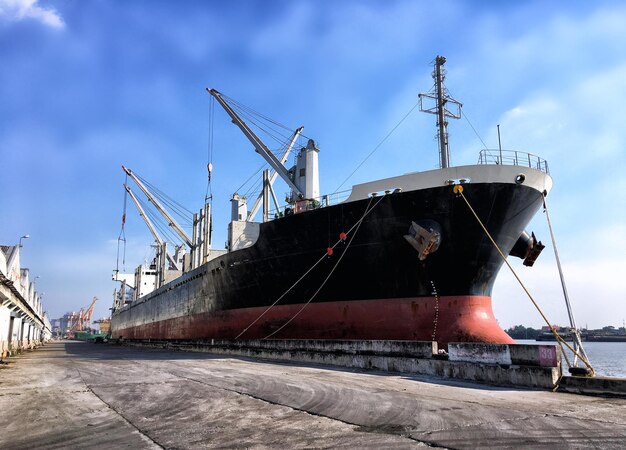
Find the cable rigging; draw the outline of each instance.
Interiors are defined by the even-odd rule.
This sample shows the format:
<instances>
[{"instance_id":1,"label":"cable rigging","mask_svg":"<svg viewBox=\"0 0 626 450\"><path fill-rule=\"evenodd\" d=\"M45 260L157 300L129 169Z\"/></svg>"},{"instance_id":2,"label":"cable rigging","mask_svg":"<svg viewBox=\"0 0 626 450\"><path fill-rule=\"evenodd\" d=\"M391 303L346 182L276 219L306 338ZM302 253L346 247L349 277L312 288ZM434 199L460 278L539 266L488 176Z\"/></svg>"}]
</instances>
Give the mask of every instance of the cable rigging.
<instances>
[{"instance_id":1,"label":"cable rigging","mask_svg":"<svg viewBox=\"0 0 626 450\"><path fill-rule=\"evenodd\" d=\"M121 228L120 233L118 237L117 248L117 255L116 268L115 273L118 274L119 272L120 246L120 243L123 242L122 270L125 271L125 258L126 246L125 227L127 204L127 193L125 190L124 193L123 210ZM125 184L128 180L128 175L126 175Z\"/></svg>"},{"instance_id":2,"label":"cable rigging","mask_svg":"<svg viewBox=\"0 0 626 450\"><path fill-rule=\"evenodd\" d=\"M212 162L213 160L214 129L214 99L211 95L209 105L208 143L207 154L207 170L208 174L207 183L207 187L205 195L205 203L212 202L212 188L211 181L213 166Z\"/></svg>"},{"instance_id":3,"label":"cable rigging","mask_svg":"<svg viewBox=\"0 0 626 450\"><path fill-rule=\"evenodd\" d=\"M169 225L160 214L158 214L150 207L150 203L138 198L140 204L154 225L163 236L164 241L165 241L169 244L177 246L182 244L182 240L173 231Z\"/></svg>"},{"instance_id":4,"label":"cable rigging","mask_svg":"<svg viewBox=\"0 0 626 450\"><path fill-rule=\"evenodd\" d=\"M343 181L332 193L331 195L336 194L341 188L363 165L383 144L408 117L418 106L419 102L410 108L410 109L401 119L387 134L373 149L357 166Z\"/></svg>"},{"instance_id":5,"label":"cable rigging","mask_svg":"<svg viewBox=\"0 0 626 450\"><path fill-rule=\"evenodd\" d=\"M222 94L219 94L222 101L227 102L230 109L237 115L239 119L244 120L247 127L251 127L260 134L271 139L279 144L278 149L274 150L267 148L264 150L272 154L276 160L282 160L287 149L293 145L293 130L286 126ZM257 169L234 191L241 197L250 198L258 196L262 190L262 181L260 181L258 175L265 169L270 167L270 164L266 162ZM303 139L307 136L302 136L301 129L298 133L298 139ZM289 134L284 132L289 130Z\"/></svg>"},{"instance_id":6,"label":"cable rigging","mask_svg":"<svg viewBox=\"0 0 626 450\"><path fill-rule=\"evenodd\" d=\"M470 121L466 113L465 114L465 110L461 110L461 113L463 117L467 122L475 134L482 144L484 149L485 149L489 148L487 146L473 125Z\"/></svg>"},{"instance_id":7,"label":"cable rigging","mask_svg":"<svg viewBox=\"0 0 626 450\"><path fill-rule=\"evenodd\" d=\"M337 246L340 242L344 242L347 237L352 231L354 228L354 232L351 236L346 246L334 265L326 277L317 289L309 299L296 313L277 329L262 339L268 339L275 335L282 330L293 321L296 317L300 315L304 310L314 299L326 284L333 274L341 262L357 234L364 219L385 197L386 196L381 196L377 202L372 207L371 204L375 196L371 196L366 208L366 209L363 215L351 229L346 233L340 234L340 238L329 252L327 249L327 255L332 257L332 249Z\"/></svg>"},{"instance_id":8,"label":"cable rigging","mask_svg":"<svg viewBox=\"0 0 626 450\"><path fill-rule=\"evenodd\" d=\"M169 207L180 219L186 223L186 225L191 226L192 222L191 217L193 216L193 212L188 209L183 205L175 200L157 187L139 175L135 174L136 177L149 188L153 195L160 201Z\"/></svg>"},{"instance_id":9,"label":"cable rigging","mask_svg":"<svg viewBox=\"0 0 626 450\"><path fill-rule=\"evenodd\" d=\"M221 97L228 102L229 106L243 119L245 119L247 124L253 126L281 145L281 148L285 148L286 144L291 138L293 131L291 128L231 98L225 95L220 93ZM311 138L301 133L299 138L307 140ZM280 151L272 151L277 157ZM287 131L285 133L280 130Z\"/></svg>"},{"instance_id":10,"label":"cable rigging","mask_svg":"<svg viewBox=\"0 0 626 450\"><path fill-rule=\"evenodd\" d=\"M453 188L453 193L462 198L470 211L490 241L496 249L504 262L510 270L532 303L535 307L561 347L566 347L571 351L574 356L574 364L570 363L569 359L563 350L563 355L569 367L571 368L575 367L578 358L584 363L591 375L595 375L595 370L590 363L587 358L583 348L579 341L574 343L574 348L565 341L554 328L542 310L506 257L489 232L464 194L462 185L455 185ZM569 308L569 300L567 300L568 306L568 313L572 314ZM544 199L544 208L545 206L545 195L541 195ZM560 272L562 281L562 272ZM566 288L563 286L564 292Z\"/></svg>"},{"instance_id":11,"label":"cable rigging","mask_svg":"<svg viewBox=\"0 0 626 450\"><path fill-rule=\"evenodd\" d=\"M348 237L356 227L356 230L350 241L352 241L361 224L370 212L388 195L386 194L378 198L377 202L372 206L370 206L374 197L372 196L369 201L362 217L346 232L341 232L338 239L333 245L328 247L326 251L320 258L277 299L269 306L254 320L235 337L235 341L243 335L256 323L285 297L290 292L316 267L324 260L328 257L332 255L334 249ZM264 338L267 339L282 329L296 317L315 297L323 287L334 271L343 257L349 246L348 245L335 265L334 265L329 274L318 289L303 307L290 319L277 330Z\"/></svg>"}]
</instances>

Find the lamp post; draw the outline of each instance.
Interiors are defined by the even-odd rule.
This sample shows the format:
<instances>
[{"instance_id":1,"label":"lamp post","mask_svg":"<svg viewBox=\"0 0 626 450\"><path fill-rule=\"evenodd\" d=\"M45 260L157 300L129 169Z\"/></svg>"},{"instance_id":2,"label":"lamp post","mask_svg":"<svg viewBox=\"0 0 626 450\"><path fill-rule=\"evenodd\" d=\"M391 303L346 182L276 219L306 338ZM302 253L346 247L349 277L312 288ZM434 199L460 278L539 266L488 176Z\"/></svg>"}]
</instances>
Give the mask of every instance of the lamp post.
<instances>
[{"instance_id":1,"label":"lamp post","mask_svg":"<svg viewBox=\"0 0 626 450\"><path fill-rule=\"evenodd\" d=\"M21 236L19 242L19 246L20 248L24 245L22 245L22 240L24 239L28 239L30 237L27 233L26 235Z\"/></svg>"}]
</instances>

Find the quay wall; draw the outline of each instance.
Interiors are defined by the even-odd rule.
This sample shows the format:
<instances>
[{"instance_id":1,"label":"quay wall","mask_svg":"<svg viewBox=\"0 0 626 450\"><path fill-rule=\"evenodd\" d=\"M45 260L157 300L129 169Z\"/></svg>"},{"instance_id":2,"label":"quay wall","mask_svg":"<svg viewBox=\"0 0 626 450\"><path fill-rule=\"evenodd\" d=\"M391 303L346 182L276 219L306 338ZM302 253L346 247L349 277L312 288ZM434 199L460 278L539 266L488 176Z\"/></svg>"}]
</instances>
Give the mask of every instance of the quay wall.
<instances>
[{"instance_id":1,"label":"quay wall","mask_svg":"<svg viewBox=\"0 0 626 450\"><path fill-rule=\"evenodd\" d=\"M206 352L214 354L239 356L280 361L319 364L362 369L405 373L449 379L464 380L500 386L515 386L539 389L555 389L562 374L559 348L553 344L545 347L542 353L533 345L507 345L472 343L449 343L450 355L439 354L436 342L396 341L286 340L259 340L241 341L209 340L184 342L160 341L128 341L127 344L176 350ZM472 355L477 359L471 360L468 355Z\"/></svg>"}]
</instances>

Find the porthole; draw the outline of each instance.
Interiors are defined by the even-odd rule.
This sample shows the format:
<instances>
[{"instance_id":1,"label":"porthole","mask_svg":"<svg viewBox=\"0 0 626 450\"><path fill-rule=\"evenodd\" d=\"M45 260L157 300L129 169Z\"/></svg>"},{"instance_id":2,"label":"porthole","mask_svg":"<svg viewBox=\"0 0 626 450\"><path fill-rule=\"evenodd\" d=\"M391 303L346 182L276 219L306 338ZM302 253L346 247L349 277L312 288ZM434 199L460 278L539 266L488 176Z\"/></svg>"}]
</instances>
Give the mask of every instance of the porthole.
<instances>
[{"instance_id":1,"label":"porthole","mask_svg":"<svg viewBox=\"0 0 626 450\"><path fill-rule=\"evenodd\" d=\"M523 184L526 178L525 174L521 173L515 177L515 183L518 184Z\"/></svg>"}]
</instances>

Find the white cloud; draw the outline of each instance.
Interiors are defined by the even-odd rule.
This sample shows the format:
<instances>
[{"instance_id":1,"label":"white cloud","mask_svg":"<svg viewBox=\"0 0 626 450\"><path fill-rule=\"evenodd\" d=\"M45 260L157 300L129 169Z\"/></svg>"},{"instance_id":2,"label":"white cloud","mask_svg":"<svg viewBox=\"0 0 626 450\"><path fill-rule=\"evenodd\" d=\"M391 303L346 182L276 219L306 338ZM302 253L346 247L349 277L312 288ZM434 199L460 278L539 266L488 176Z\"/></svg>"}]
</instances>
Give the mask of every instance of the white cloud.
<instances>
[{"instance_id":1,"label":"white cloud","mask_svg":"<svg viewBox=\"0 0 626 450\"><path fill-rule=\"evenodd\" d=\"M61 17L54 8L45 8L38 5L38 0L0 0L0 18L10 21L20 21L24 19L35 19L50 27L59 29L64 28L65 24Z\"/></svg>"}]
</instances>

